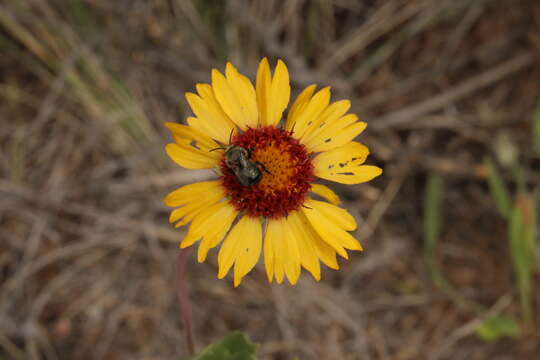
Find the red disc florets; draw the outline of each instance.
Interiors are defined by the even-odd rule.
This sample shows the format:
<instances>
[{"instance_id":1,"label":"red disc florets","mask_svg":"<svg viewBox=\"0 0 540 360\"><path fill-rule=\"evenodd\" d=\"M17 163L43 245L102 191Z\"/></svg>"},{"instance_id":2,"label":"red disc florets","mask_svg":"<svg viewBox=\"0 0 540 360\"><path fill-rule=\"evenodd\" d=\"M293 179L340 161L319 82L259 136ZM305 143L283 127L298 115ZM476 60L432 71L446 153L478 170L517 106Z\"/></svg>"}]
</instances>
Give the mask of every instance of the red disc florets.
<instances>
[{"instance_id":1,"label":"red disc florets","mask_svg":"<svg viewBox=\"0 0 540 360\"><path fill-rule=\"evenodd\" d=\"M256 217L262 216L270 218L286 217L288 213L301 207L311 186L310 184L314 179L314 172L310 156L305 147L292 137L290 132L270 126L260 128L250 129L243 133L235 135L230 145L239 146L249 151L249 161L257 166L263 177L254 185L241 185L235 173L226 163L225 158L221 161L222 181L225 191L231 202L239 211L245 211L249 216Z\"/></svg>"}]
</instances>

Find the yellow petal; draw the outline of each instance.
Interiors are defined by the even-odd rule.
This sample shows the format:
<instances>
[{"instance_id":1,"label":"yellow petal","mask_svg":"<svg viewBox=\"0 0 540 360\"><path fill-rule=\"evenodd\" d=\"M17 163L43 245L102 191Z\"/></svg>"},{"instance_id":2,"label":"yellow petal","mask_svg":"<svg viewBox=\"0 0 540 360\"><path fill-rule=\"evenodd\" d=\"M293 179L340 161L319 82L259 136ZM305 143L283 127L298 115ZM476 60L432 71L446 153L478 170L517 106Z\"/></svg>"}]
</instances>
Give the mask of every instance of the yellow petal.
<instances>
[{"instance_id":1,"label":"yellow petal","mask_svg":"<svg viewBox=\"0 0 540 360\"><path fill-rule=\"evenodd\" d=\"M261 223L259 219L250 218L251 223L250 230L249 228L245 237L243 235L238 256L235 261L234 274L234 286L237 287L241 282L242 278L250 272L259 260L261 254L262 244L262 234Z\"/></svg>"},{"instance_id":2,"label":"yellow petal","mask_svg":"<svg viewBox=\"0 0 540 360\"><path fill-rule=\"evenodd\" d=\"M282 242L284 251L283 260L284 265L285 269L285 273L291 285L295 285L299 277L301 270L301 266L300 255L298 247L298 241L297 237L298 233L292 229L292 226L290 218L287 218L282 222L284 230L284 238L276 240Z\"/></svg>"},{"instance_id":3,"label":"yellow petal","mask_svg":"<svg viewBox=\"0 0 540 360\"><path fill-rule=\"evenodd\" d=\"M267 223L266 231L264 241L264 260L267 277L270 284L273 280L274 274L275 261L274 248L273 241L275 241L275 237L280 235L275 234L280 230L276 227L277 223L275 220L269 219Z\"/></svg>"},{"instance_id":4,"label":"yellow petal","mask_svg":"<svg viewBox=\"0 0 540 360\"><path fill-rule=\"evenodd\" d=\"M166 122L165 125L171 132L177 142L183 142L187 139L191 141L194 141L197 147L205 151L213 149L219 146L217 143L208 136L194 128L193 127L171 122Z\"/></svg>"},{"instance_id":5,"label":"yellow petal","mask_svg":"<svg viewBox=\"0 0 540 360\"><path fill-rule=\"evenodd\" d=\"M358 116L355 114L347 114L331 121L327 121L319 128L309 135L309 139L306 139L303 143L310 149L324 142L330 136L338 135L343 129L353 124L358 121Z\"/></svg>"},{"instance_id":6,"label":"yellow petal","mask_svg":"<svg viewBox=\"0 0 540 360\"><path fill-rule=\"evenodd\" d=\"M235 287L239 285L243 277L254 267L260 256L262 245L262 236L261 223L258 218L252 218L248 216L243 216L230 232L220 250L218 257L218 263L219 269L218 274L218 278L223 278L235 263L234 278Z\"/></svg>"},{"instance_id":7,"label":"yellow petal","mask_svg":"<svg viewBox=\"0 0 540 360\"><path fill-rule=\"evenodd\" d=\"M315 238L314 245L316 248L318 256L323 263L330 268L335 270L339 270L339 265L337 259L336 251L319 236Z\"/></svg>"},{"instance_id":8,"label":"yellow petal","mask_svg":"<svg viewBox=\"0 0 540 360\"><path fill-rule=\"evenodd\" d=\"M187 139L184 141L176 143L171 143L166 145L166 151L170 158L182 167L190 169L206 169L215 167L219 165L221 158L221 154L206 151L202 151L189 144L191 143Z\"/></svg>"},{"instance_id":9,"label":"yellow petal","mask_svg":"<svg viewBox=\"0 0 540 360\"><path fill-rule=\"evenodd\" d=\"M261 117L260 122L263 125L269 125L276 126L281 119L282 115L288 104L290 96L290 87L288 70L283 61L278 60L273 78L271 78L270 68L267 59L263 58L260 63L257 74L257 103Z\"/></svg>"},{"instance_id":10,"label":"yellow petal","mask_svg":"<svg viewBox=\"0 0 540 360\"><path fill-rule=\"evenodd\" d=\"M271 117L271 109L270 105L271 101L270 96L271 90L271 76L270 69L268 61L265 56L260 62L257 73L256 78L256 89L257 103L259 111L260 117L260 121L262 125L268 125L269 121Z\"/></svg>"},{"instance_id":11,"label":"yellow petal","mask_svg":"<svg viewBox=\"0 0 540 360\"><path fill-rule=\"evenodd\" d=\"M167 206L176 207L192 202L197 202L204 201L206 197L215 195L223 197L224 195L222 186L219 181L205 181L186 185L170 193L165 197L164 202Z\"/></svg>"},{"instance_id":12,"label":"yellow petal","mask_svg":"<svg viewBox=\"0 0 540 360\"><path fill-rule=\"evenodd\" d=\"M293 120L296 116L299 111L304 109L309 102L313 94L316 89L316 85L312 84L304 89L297 97L295 101L289 110L285 128L288 132L289 131L293 130L294 124Z\"/></svg>"},{"instance_id":13,"label":"yellow petal","mask_svg":"<svg viewBox=\"0 0 540 360\"><path fill-rule=\"evenodd\" d=\"M195 128L200 132L209 136L223 143L227 142L231 130L235 128L234 124L225 113L217 101L210 85L208 84L197 84L198 95L188 92L185 96L196 118L188 118L189 125Z\"/></svg>"},{"instance_id":14,"label":"yellow petal","mask_svg":"<svg viewBox=\"0 0 540 360\"><path fill-rule=\"evenodd\" d=\"M183 248L190 246L195 242L204 237L212 238L221 232L223 228L233 220L237 213L234 207L230 205L227 201L223 201L204 208L200 212L194 219L189 229L188 233L179 246Z\"/></svg>"},{"instance_id":15,"label":"yellow petal","mask_svg":"<svg viewBox=\"0 0 540 360\"><path fill-rule=\"evenodd\" d=\"M365 122L357 122L343 129L337 134L328 134L324 140L318 144L308 149L313 152L319 152L328 151L344 145L350 142L361 133L363 132L367 125Z\"/></svg>"},{"instance_id":16,"label":"yellow petal","mask_svg":"<svg viewBox=\"0 0 540 360\"><path fill-rule=\"evenodd\" d=\"M210 181L187 185L170 193L164 200L165 204L169 206L181 206L170 213L169 221L172 223L179 221L175 226L176 227L182 226L190 222L204 209L223 199L224 195L222 188L218 181Z\"/></svg>"},{"instance_id":17,"label":"yellow petal","mask_svg":"<svg viewBox=\"0 0 540 360\"><path fill-rule=\"evenodd\" d=\"M356 168L350 170L344 173L341 172L337 173L323 173L320 175L316 175L322 178L340 183L347 184L357 184L369 181L378 176L382 174L382 169L376 166L368 165L363 165Z\"/></svg>"},{"instance_id":18,"label":"yellow petal","mask_svg":"<svg viewBox=\"0 0 540 360\"><path fill-rule=\"evenodd\" d=\"M326 152L318 154L313 160L315 171L315 175L321 178L346 184L356 184L368 181L381 174L383 170L375 166L362 165L369 154L368 148L362 144L355 142L351 142L343 146Z\"/></svg>"},{"instance_id":19,"label":"yellow petal","mask_svg":"<svg viewBox=\"0 0 540 360\"><path fill-rule=\"evenodd\" d=\"M198 214L202 210L205 208L206 202L196 201L185 205L179 208L174 209L171 213L169 219L169 223L175 223L181 219L183 219L179 223L174 226L179 227L184 225L192 221ZM222 197L216 197L213 202L214 203L220 200Z\"/></svg>"},{"instance_id":20,"label":"yellow petal","mask_svg":"<svg viewBox=\"0 0 540 360\"><path fill-rule=\"evenodd\" d=\"M324 214L314 208L310 209L302 208L303 212L311 223L316 232L320 235L322 239L336 250L338 254L345 258L349 258L344 248L355 250L362 250L360 243L354 237L330 220L326 218Z\"/></svg>"},{"instance_id":21,"label":"yellow petal","mask_svg":"<svg viewBox=\"0 0 540 360\"><path fill-rule=\"evenodd\" d=\"M247 125L251 127L256 127L258 122L258 111L256 99L256 92L249 78L239 73L235 67L229 62L226 64L226 75L228 83L233 90L241 106L241 109L248 120Z\"/></svg>"},{"instance_id":22,"label":"yellow petal","mask_svg":"<svg viewBox=\"0 0 540 360\"><path fill-rule=\"evenodd\" d=\"M316 251L317 256L324 264L330 268L337 270L339 267L336 257L336 251L322 239L319 235L315 230L310 222L304 213L301 210L298 217L301 223L302 228L305 232L306 237L312 244Z\"/></svg>"},{"instance_id":23,"label":"yellow petal","mask_svg":"<svg viewBox=\"0 0 540 360\"><path fill-rule=\"evenodd\" d=\"M309 126L302 138L301 141L304 145L305 144L309 143L310 139L315 136L321 132L331 124L335 122L347 112L350 108L351 104L349 100L340 100L329 105L320 115L317 119L314 119L313 123Z\"/></svg>"},{"instance_id":24,"label":"yellow petal","mask_svg":"<svg viewBox=\"0 0 540 360\"><path fill-rule=\"evenodd\" d=\"M234 220L234 216L229 224L224 225L222 229L218 232L211 235L206 236L202 239L198 249L197 258L198 262L201 263L205 261L209 250L215 247L220 244L223 238L230 228L231 225Z\"/></svg>"},{"instance_id":25,"label":"yellow petal","mask_svg":"<svg viewBox=\"0 0 540 360\"><path fill-rule=\"evenodd\" d=\"M212 71L212 87L217 100L221 107L231 120L243 130L247 129L247 122L242 111L234 93L224 75L214 68Z\"/></svg>"},{"instance_id":26,"label":"yellow petal","mask_svg":"<svg viewBox=\"0 0 540 360\"><path fill-rule=\"evenodd\" d=\"M199 215L205 209L221 200L223 198L212 197L214 198L205 197L203 201L199 201L195 203L191 203L184 206L180 208L174 210L173 213L179 212L178 216L181 216L181 220L175 224L175 229L185 225L189 223Z\"/></svg>"},{"instance_id":27,"label":"yellow petal","mask_svg":"<svg viewBox=\"0 0 540 360\"><path fill-rule=\"evenodd\" d=\"M338 195L329 188L327 186L320 184L311 184L311 192L312 192L318 195L327 200L331 203L335 205L339 205L341 201L340 200Z\"/></svg>"},{"instance_id":28,"label":"yellow petal","mask_svg":"<svg viewBox=\"0 0 540 360\"><path fill-rule=\"evenodd\" d=\"M300 218L300 212L296 211L290 213L287 219L289 223L297 242L301 265L308 270L317 281L320 280L320 265L316 250L310 235L309 229L306 229Z\"/></svg>"},{"instance_id":29,"label":"yellow petal","mask_svg":"<svg viewBox=\"0 0 540 360\"><path fill-rule=\"evenodd\" d=\"M220 249L218 256L218 278L220 279L226 276L226 275L234 263L239 248L239 244L244 231L244 220L248 216L244 216L232 229L224 241Z\"/></svg>"},{"instance_id":30,"label":"yellow petal","mask_svg":"<svg viewBox=\"0 0 540 360\"><path fill-rule=\"evenodd\" d=\"M295 273L293 265L289 263L287 245L289 240L287 227L284 219L268 219L265 240L265 264L268 280L272 282L274 274L278 283L281 284L287 271L291 276L288 281L294 281Z\"/></svg>"},{"instance_id":31,"label":"yellow petal","mask_svg":"<svg viewBox=\"0 0 540 360\"><path fill-rule=\"evenodd\" d=\"M268 278L271 283L273 276L275 273L276 281L280 284L282 283L285 273L285 262L286 258L284 240L286 236L286 232L283 219L268 219L265 240L265 265Z\"/></svg>"},{"instance_id":32,"label":"yellow petal","mask_svg":"<svg viewBox=\"0 0 540 360\"><path fill-rule=\"evenodd\" d=\"M258 117L255 89L249 80L238 73L232 65L228 62L226 70L227 78L216 69L212 69L212 87L217 100L228 117L243 130L247 130L248 127L257 127Z\"/></svg>"},{"instance_id":33,"label":"yellow petal","mask_svg":"<svg viewBox=\"0 0 540 360\"><path fill-rule=\"evenodd\" d=\"M198 253L198 261L201 262L205 261L208 251L218 245L229 230L238 213L238 211L233 206L229 205L224 207L215 213L214 218L206 221L209 230L205 235L199 246ZM213 227L214 231L210 231Z\"/></svg>"},{"instance_id":34,"label":"yellow petal","mask_svg":"<svg viewBox=\"0 0 540 360\"><path fill-rule=\"evenodd\" d=\"M291 130L294 126L293 135L294 138L301 139L305 132L328 106L330 99L330 87L325 87L319 91L306 103L300 104L294 113L289 115L287 121L287 130Z\"/></svg>"},{"instance_id":35,"label":"yellow petal","mask_svg":"<svg viewBox=\"0 0 540 360\"><path fill-rule=\"evenodd\" d=\"M309 199L305 202L305 206L313 209L318 211L326 218L330 221L337 225L341 228L347 231L353 231L357 228L357 224L354 218L347 210L325 202Z\"/></svg>"},{"instance_id":36,"label":"yellow petal","mask_svg":"<svg viewBox=\"0 0 540 360\"><path fill-rule=\"evenodd\" d=\"M306 209L302 209L302 210L311 224L315 231L321 238L324 241L329 245L341 256L348 259L348 256L346 251L340 242L336 239L332 237L329 233L330 230L325 228L326 227L319 223L319 218L318 213L314 213L313 211L307 211Z\"/></svg>"},{"instance_id":37,"label":"yellow petal","mask_svg":"<svg viewBox=\"0 0 540 360\"><path fill-rule=\"evenodd\" d=\"M289 82L289 74L286 66L282 60L278 59L271 85L270 98L268 102L271 110L269 119L267 119L267 125L277 126L282 117L283 113L289 102L291 89Z\"/></svg>"},{"instance_id":38,"label":"yellow petal","mask_svg":"<svg viewBox=\"0 0 540 360\"><path fill-rule=\"evenodd\" d=\"M212 122L220 124L218 125L219 131L224 135L220 135L221 138L225 135L229 135L233 129L236 130L234 123L227 115L223 110L221 106L217 100L214 92L211 85L207 84L200 83L195 86L199 95L205 102L207 106L209 113L212 117ZM224 139L220 142L225 143L225 139Z\"/></svg>"}]
</instances>

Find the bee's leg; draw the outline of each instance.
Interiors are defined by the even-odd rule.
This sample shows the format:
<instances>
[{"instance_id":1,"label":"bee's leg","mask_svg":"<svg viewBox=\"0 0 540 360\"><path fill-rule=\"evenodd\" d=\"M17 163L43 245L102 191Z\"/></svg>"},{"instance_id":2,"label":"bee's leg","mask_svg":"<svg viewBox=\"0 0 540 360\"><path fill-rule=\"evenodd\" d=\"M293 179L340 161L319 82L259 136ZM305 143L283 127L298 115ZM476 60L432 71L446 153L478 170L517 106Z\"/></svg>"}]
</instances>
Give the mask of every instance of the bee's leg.
<instances>
[{"instance_id":1,"label":"bee's leg","mask_svg":"<svg viewBox=\"0 0 540 360\"><path fill-rule=\"evenodd\" d=\"M221 169L217 166L212 169L215 174L219 177L223 176L223 171L222 173Z\"/></svg>"},{"instance_id":2,"label":"bee's leg","mask_svg":"<svg viewBox=\"0 0 540 360\"><path fill-rule=\"evenodd\" d=\"M272 175L270 171L266 168L264 164L258 161L256 161L255 164L261 167L262 167L263 170L269 174Z\"/></svg>"},{"instance_id":3,"label":"bee's leg","mask_svg":"<svg viewBox=\"0 0 540 360\"><path fill-rule=\"evenodd\" d=\"M289 134L291 137L294 133L294 129L295 129L296 122L294 122L292 127L290 131L289 130Z\"/></svg>"}]
</instances>

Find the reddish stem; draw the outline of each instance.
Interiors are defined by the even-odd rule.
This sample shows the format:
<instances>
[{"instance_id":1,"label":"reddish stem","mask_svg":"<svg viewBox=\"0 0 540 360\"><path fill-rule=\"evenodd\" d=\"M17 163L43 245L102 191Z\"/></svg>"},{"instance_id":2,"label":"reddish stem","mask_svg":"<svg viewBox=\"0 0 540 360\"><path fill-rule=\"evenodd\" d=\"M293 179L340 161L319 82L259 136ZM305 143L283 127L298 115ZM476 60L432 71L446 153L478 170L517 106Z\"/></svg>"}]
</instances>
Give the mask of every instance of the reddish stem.
<instances>
[{"instance_id":1,"label":"reddish stem","mask_svg":"<svg viewBox=\"0 0 540 360\"><path fill-rule=\"evenodd\" d=\"M190 355L194 355L195 349L193 337L192 320L192 316L188 294L187 273L187 262L191 247L181 249L177 259L176 273L178 290L178 295L181 315L184 327L185 338Z\"/></svg>"}]
</instances>

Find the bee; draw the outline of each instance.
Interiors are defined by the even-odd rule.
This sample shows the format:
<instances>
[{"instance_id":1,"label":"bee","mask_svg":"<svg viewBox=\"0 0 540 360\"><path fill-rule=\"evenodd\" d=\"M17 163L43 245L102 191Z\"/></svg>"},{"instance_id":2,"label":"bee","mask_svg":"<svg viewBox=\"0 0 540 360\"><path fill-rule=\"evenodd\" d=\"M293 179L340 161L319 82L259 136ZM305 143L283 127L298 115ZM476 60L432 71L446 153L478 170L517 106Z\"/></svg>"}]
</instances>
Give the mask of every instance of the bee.
<instances>
[{"instance_id":1,"label":"bee","mask_svg":"<svg viewBox=\"0 0 540 360\"><path fill-rule=\"evenodd\" d=\"M258 184L262 178L261 168L268 173L270 173L262 163L250 159L250 150L243 147L231 144L233 132L232 130L229 139L229 145L226 147L218 147L209 151L221 150L225 150L225 163L230 170L234 173L239 183L244 186L252 186Z\"/></svg>"},{"instance_id":2,"label":"bee","mask_svg":"<svg viewBox=\"0 0 540 360\"><path fill-rule=\"evenodd\" d=\"M262 173L258 165L263 165L250 159L250 151L240 146L230 145L225 150L225 162L228 168L232 170L240 184L244 186L252 186L258 184L262 178Z\"/></svg>"}]
</instances>

